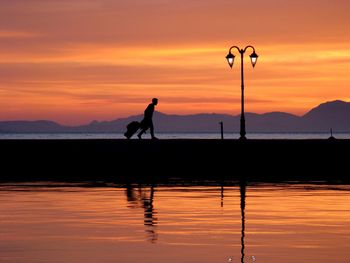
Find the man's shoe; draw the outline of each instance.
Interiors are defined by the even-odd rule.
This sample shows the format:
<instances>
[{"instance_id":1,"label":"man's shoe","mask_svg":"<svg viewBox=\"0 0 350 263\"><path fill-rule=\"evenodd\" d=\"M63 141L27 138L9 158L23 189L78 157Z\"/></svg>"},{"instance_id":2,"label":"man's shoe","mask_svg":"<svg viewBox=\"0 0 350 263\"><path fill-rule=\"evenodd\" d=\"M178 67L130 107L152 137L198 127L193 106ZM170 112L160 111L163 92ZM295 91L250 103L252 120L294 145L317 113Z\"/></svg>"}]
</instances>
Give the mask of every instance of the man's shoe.
<instances>
[{"instance_id":1,"label":"man's shoe","mask_svg":"<svg viewBox=\"0 0 350 263\"><path fill-rule=\"evenodd\" d=\"M156 137L152 137L152 140L158 140L158 138Z\"/></svg>"}]
</instances>

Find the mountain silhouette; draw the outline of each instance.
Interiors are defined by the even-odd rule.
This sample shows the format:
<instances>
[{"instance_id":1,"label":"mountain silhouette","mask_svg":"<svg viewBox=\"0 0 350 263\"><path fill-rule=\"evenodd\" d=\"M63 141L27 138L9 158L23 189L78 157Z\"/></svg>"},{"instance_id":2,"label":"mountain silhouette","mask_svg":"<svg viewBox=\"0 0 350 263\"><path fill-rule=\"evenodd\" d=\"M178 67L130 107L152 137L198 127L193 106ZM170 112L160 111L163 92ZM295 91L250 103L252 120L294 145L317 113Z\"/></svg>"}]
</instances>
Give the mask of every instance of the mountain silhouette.
<instances>
[{"instance_id":1,"label":"mountain silhouette","mask_svg":"<svg viewBox=\"0 0 350 263\"><path fill-rule=\"evenodd\" d=\"M301 118L304 120L304 128L310 131L315 131L333 128L334 131L349 131L350 125L350 103L338 100L335 101L323 103L316 107L312 109Z\"/></svg>"},{"instance_id":2,"label":"mountain silhouette","mask_svg":"<svg viewBox=\"0 0 350 263\"><path fill-rule=\"evenodd\" d=\"M329 132L330 128L335 132L350 132L350 103L338 100L323 103L312 109L303 116L297 116L292 114L281 112L271 112L262 114L250 113L245 113L246 121L246 127L248 132ZM214 114L172 115L165 114L160 112L155 112L153 117L156 129L156 132L191 132L195 133L204 132L218 132L220 128L218 123L224 122L224 132L239 132L240 127L240 115ZM81 132L118 133L125 132L127 124L133 121L141 121L144 115L142 114L114 120L110 121L93 121L89 124L74 127L61 125L51 121L0 121L0 133L23 132L39 132L43 133L64 132Z\"/></svg>"},{"instance_id":3,"label":"mountain silhouette","mask_svg":"<svg viewBox=\"0 0 350 263\"><path fill-rule=\"evenodd\" d=\"M65 132L67 127L65 127L52 121L40 120L36 121L0 121L0 133L9 133L11 132L16 133L25 132L29 133L33 132Z\"/></svg>"}]
</instances>

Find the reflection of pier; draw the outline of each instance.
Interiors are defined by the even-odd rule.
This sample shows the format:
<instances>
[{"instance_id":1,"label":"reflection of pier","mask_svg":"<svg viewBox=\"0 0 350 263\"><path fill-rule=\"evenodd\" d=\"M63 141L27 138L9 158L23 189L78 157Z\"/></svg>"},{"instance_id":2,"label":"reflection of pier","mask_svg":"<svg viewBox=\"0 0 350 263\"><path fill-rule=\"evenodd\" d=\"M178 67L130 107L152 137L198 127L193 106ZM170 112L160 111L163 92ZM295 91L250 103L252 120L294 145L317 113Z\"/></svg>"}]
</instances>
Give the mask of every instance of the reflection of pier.
<instances>
[{"instance_id":1,"label":"reflection of pier","mask_svg":"<svg viewBox=\"0 0 350 263\"><path fill-rule=\"evenodd\" d=\"M154 187L152 184L149 190L149 192L140 186L138 187L138 191L135 190L131 184L126 184L126 194L128 203L130 208L144 208L144 225L146 228L147 239L152 243L155 243L157 240L157 231L156 233L157 218L155 217L156 213L153 206L154 192Z\"/></svg>"}]
</instances>

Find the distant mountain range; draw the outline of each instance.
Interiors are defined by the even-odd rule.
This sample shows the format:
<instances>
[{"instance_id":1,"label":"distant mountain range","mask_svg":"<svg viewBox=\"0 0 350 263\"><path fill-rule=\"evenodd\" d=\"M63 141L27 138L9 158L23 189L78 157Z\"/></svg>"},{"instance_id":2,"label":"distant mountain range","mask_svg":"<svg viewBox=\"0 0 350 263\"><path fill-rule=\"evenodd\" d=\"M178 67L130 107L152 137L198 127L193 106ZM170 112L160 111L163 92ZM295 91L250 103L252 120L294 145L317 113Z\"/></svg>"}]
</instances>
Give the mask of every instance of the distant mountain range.
<instances>
[{"instance_id":1,"label":"distant mountain range","mask_svg":"<svg viewBox=\"0 0 350 263\"><path fill-rule=\"evenodd\" d=\"M332 128L334 132L350 132L350 102L338 100L324 103L312 109L303 116L297 116L292 114L281 112L273 112L261 114L249 113L245 113L247 132L327 132ZM154 116L155 132L219 132L219 122L224 122L224 132L239 132L240 126L240 115L235 116L222 114L205 114L183 115L169 115L159 112L155 112ZM0 133L35 133L78 132L97 132L116 133L125 132L127 124L134 120L141 121L144 115L136 115L109 121L93 121L89 124L75 127L61 125L55 122L43 120L37 121L0 121Z\"/></svg>"}]
</instances>

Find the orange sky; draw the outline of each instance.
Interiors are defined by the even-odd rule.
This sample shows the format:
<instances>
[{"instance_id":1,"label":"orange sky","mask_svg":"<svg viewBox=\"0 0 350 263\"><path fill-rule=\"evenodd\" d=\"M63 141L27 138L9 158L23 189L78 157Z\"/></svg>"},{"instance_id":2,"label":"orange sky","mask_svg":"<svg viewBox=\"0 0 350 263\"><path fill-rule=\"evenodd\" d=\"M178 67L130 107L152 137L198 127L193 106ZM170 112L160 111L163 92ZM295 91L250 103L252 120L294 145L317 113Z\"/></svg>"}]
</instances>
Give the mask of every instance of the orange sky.
<instances>
[{"instance_id":1,"label":"orange sky","mask_svg":"<svg viewBox=\"0 0 350 263\"><path fill-rule=\"evenodd\" d=\"M110 120L135 114L141 114L153 96L159 98L158 111L170 114L183 114L208 112L240 114L240 68L238 56L232 70L228 67L225 57L231 45L243 46L254 45L259 56L258 62L253 71L249 61L250 49L245 55L245 111L261 113L272 111L284 111L300 115L322 102L338 99L350 101L349 83L350 79L350 18L348 14L350 4L349 0L264 0L241 1L225 0L150 0L146 1L122 0L1 0L0 19L0 120L37 119L49 119L64 124L82 124L95 120Z\"/></svg>"}]
</instances>

